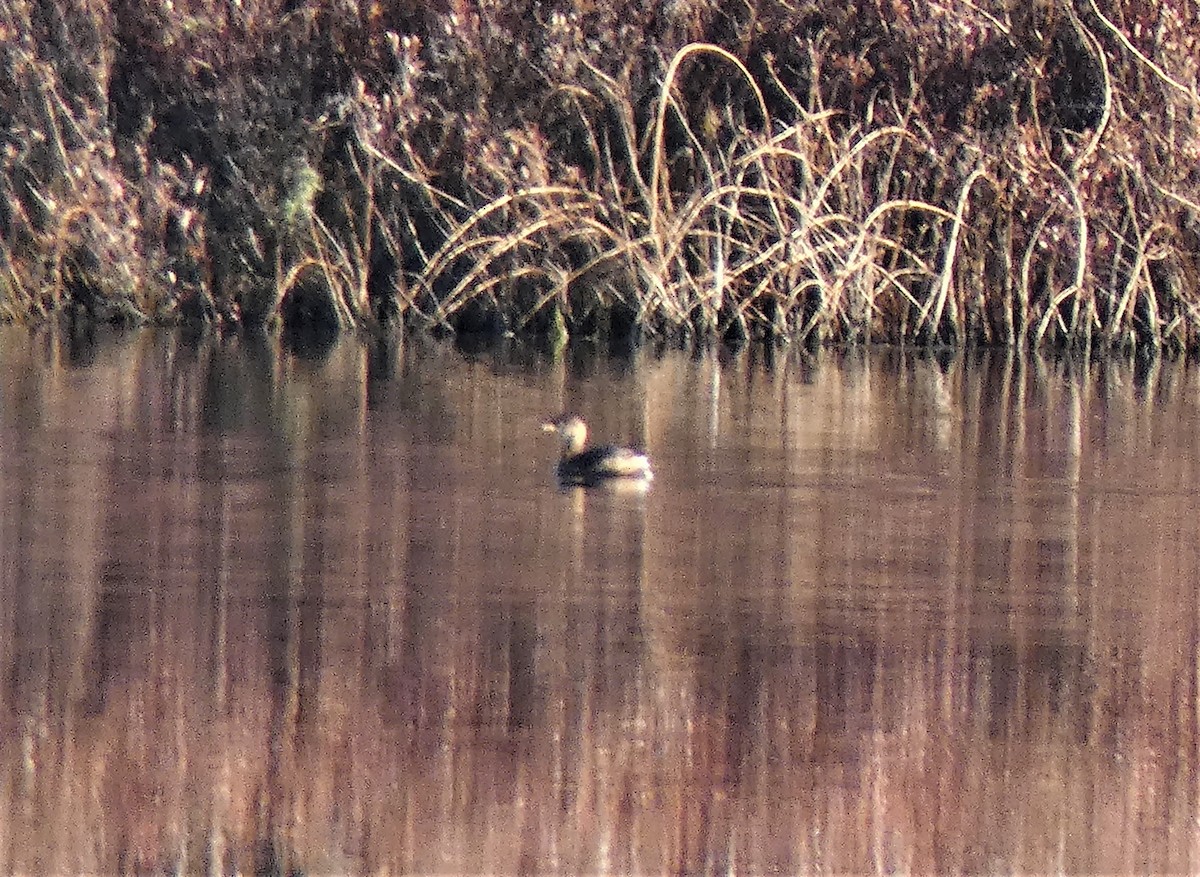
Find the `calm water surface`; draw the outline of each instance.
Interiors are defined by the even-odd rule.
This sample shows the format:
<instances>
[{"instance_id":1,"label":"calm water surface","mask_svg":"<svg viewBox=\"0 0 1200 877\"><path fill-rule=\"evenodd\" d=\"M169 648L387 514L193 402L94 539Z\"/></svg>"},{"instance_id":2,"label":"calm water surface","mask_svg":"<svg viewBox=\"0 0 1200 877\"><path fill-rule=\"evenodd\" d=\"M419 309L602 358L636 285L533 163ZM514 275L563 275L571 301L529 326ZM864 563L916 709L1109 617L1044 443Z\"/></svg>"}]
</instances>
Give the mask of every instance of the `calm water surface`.
<instances>
[{"instance_id":1,"label":"calm water surface","mask_svg":"<svg viewBox=\"0 0 1200 877\"><path fill-rule=\"evenodd\" d=\"M298 356L270 340L191 341L155 332L78 347L57 336L4 329L0 342L0 864L5 873L221 872L386 873L1182 873L1200 870L1198 640L1200 636L1200 376L1183 362L1058 362L998 353L940 360L902 352L576 355L559 362L522 349L466 356L449 345L415 342L387 350L347 341L321 355ZM559 491L539 417L567 409L587 415L597 436L647 446L658 470L650 490Z\"/></svg>"}]
</instances>

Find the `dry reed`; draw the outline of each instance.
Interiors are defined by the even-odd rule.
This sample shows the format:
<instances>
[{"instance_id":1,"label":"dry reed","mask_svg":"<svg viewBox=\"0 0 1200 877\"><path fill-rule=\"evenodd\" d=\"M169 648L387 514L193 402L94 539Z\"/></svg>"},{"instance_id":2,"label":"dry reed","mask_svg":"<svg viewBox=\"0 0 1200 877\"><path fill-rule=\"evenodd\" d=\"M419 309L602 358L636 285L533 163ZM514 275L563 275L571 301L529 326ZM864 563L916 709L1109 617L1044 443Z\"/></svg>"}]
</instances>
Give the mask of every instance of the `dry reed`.
<instances>
[{"instance_id":1,"label":"dry reed","mask_svg":"<svg viewBox=\"0 0 1200 877\"><path fill-rule=\"evenodd\" d=\"M1 0L0 91L12 111L0 173L0 317L21 320L71 311L99 319L206 318L258 324L284 318L346 327L403 320L417 327L582 335L608 333L950 343L1196 347L1198 310L1193 285L1200 243L1196 67L1200 11L1182 2L1067 0L896 5L875 0L842 10L764 2L729 11L703 2L599 8L574 1L481 10L457 1L441 12L403 4L369 14L320 9L284 13L273 1L251 0L232 11L203 4L176 21L145 10L63 2L38 15L25 0Z\"/></svg>"}]
</instances>

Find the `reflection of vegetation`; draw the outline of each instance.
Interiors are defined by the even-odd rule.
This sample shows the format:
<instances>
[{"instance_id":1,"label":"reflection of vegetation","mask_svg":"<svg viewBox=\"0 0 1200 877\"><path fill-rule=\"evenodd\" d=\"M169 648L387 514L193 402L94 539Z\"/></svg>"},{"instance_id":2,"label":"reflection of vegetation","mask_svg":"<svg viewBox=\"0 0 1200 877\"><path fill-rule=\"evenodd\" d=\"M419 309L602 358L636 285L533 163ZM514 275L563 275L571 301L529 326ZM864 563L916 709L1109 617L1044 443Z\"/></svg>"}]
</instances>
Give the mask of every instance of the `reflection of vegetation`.
<instances>
[{"instance_id":1,"label":"reflection of vegetation","mask_svg":"<svg viewBox=\"0 0 1200 877\"><path fill-rule=\"evenodd\" d=\"M744 355L667 356L646 365L647 433L686 461L713 459L703 424L710 417L738 436L739 470L760 475L733 490L678 483L655 493L643 512L605 493L564 501L536 460L516 476L541 437L520 438L529 412L562 395L625 399L630 388L615 363L556 362L554 375L531 375L507 360L469 361L424 338L383 354L385 381L367 371L356 344L339 344L318 368L249 332L223 343L145 332L122 346L100 331L88 369L47 368L56 335L15 332L0 345L6 397L0 415L10 538L0 570L0 713L8 724L0 756L5 873L188 873L213 870L265 873L518 873L552 862L564 873L697 873L705 871L865 873L895 862L916 873L1120 872L1189 870L1197 763L1195 610L1196 549L1182 523L1194 513L1196 371L1166 358L1046 359L985 351L970 365L894 348L800 355L765 369ZM775 484L761 474L777 465L790 473Z\"/></svg>"},{"instance_id":2,"label":"reflection of vegetation","mask_svg":"<svg viewBox=\"0 0 1200 877\"><path fill-rule=\"evenodd\" d=\"M281 7L267 0L203 5L190 17L150 6L0 1L0 89L9 118L0 165L0 313L18 320L72 307L95 319L130 322L144 317L347 325L404 318L412 325L577 335L632 332L968 341L1197 345L1197 302L1188 285L1200 246L1194 79L1200 11L1181 0L1047 0L950 4L854 3L646 4L540 3Z\"/></svg>"}]
</instances>

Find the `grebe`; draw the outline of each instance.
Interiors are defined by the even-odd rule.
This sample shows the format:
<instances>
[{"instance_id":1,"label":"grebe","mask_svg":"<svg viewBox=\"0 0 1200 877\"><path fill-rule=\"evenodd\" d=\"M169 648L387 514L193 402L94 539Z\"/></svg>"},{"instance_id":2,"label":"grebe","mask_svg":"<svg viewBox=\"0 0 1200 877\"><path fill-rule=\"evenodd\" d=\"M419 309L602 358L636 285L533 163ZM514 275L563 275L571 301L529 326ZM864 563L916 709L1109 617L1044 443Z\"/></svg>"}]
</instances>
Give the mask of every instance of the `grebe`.
<instances>
[{"instance_id":1,"label":"grebe","mask_svg":"<svg viewBox=\"0 0 1200 877\"><path fill-rule=\"evenodd\" d=\"M587 486L598 484L611 479L637 480L647 482L654 478L647 455L628 448L612 445L599 446L585 449L587 438L587 425L580 417L565 415L542 424L543 431L557 433L562 441L562 455L557 468L558 477L562 483Z\"/></svg>"}]
</instances>

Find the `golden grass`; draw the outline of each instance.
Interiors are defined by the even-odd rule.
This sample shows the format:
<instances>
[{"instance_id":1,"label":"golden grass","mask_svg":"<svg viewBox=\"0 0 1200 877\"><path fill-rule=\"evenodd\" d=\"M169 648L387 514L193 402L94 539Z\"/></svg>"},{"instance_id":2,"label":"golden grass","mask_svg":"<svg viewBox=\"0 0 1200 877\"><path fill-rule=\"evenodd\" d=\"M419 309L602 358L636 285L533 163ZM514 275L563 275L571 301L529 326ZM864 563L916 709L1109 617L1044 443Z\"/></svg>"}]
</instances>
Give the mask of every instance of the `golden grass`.
<instances>
[{"instance_id":1,"label":"golden grass","mask_svg":"<svg viewBox=\"0 0 1200 877\"><path fill-rule=\"evenodd\" d=\"M15 35L0 56L14 113L13 147L0 170L6 229L0 249L0 312L8 319L39 319L81 303L90 311L176 318L191 297L218 302L210 311L268 323L282 313L321 313L343 329L403 317L412 326L466 331L480 325L526 333L629 331L670 336L1015 345L1197 348L1200 310L1190 282L1200 264L1200 201L1195 186L1197 91L1187 84L1200 14L1187 4L1115 0L1107 7L1048 0L895 7L880 0L848 10L761 3L730 11L697 3L599 10L574 0L502 11L396 12L358 21L334 12L282 16L270 0L177 23L64 3L55 13L72 24L66 46L21 25L32 15L24 0L2 0L0 30ZM103 47L114 44L142 62L136 86L154 100L125 100L126 78L114 85L112 108L97 101L115 78L130 76ZM203 86L171 64L173 56L220 85ZM314 309L284 307L299 294L325 303Z\"/></svg>"}]
</instances>

